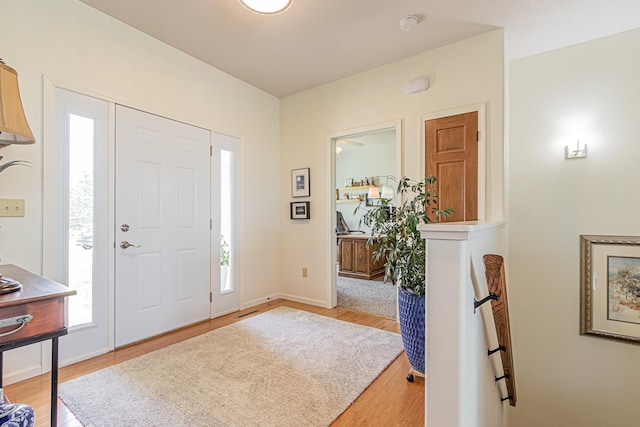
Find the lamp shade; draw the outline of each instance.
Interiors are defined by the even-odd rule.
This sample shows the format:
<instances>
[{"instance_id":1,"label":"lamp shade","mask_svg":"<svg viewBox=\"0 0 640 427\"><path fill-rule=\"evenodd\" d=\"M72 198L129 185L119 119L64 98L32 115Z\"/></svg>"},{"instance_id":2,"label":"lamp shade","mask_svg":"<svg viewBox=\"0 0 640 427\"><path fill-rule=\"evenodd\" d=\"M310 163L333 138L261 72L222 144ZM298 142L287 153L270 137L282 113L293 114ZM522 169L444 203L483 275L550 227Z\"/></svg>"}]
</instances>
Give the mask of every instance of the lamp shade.
<instances>
[{"instance_id":1,"label":"lamp shade","mask_svg":"<svg viewBox=\"0 0 640 427\"><path fill-rule=\"evenodd\" d=\"M388 185L384 185L382 186L381 197L383 199L391 200L394 196L394 192L392 187Z\"/></svg>"},{"instance_id":2,"label":"lamp shade","mask_svg":"<svg viewBox=\"0 0 640 427\"><path fill-rule=\"evenodd\" d=\"M374 187L369 188L367 196L370 199L379 199L380 197L380 195L379 191L377 187L373 186Z\"/></svg>"},{"instance_id":3,"label":"lamp shade","mask_svg":"<svg viewBox=\"0 0 640 427\"><path fill-rule=\"evenodd\" d=\"M12 68L0 61L0 144L30 144L36 142L31 131L25 116L20 96L18 84L17 72Z\"/></svg>"}]
</instances>

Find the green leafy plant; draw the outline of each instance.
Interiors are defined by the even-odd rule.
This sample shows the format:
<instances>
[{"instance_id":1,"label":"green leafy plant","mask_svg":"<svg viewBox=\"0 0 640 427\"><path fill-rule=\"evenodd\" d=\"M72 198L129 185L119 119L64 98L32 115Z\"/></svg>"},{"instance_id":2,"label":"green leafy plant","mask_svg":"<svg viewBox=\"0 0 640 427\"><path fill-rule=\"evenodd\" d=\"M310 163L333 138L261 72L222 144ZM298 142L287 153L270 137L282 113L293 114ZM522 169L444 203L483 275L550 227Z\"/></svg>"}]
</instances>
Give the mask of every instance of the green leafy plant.
<instances>
[{"instance_id":1,"label":"green leafy plant","mask_svg":"<svg viewBox=\"0 0 640 427\"><path fill-rule=\"evenodd\" d=\"M361 218L361 223L371 228L371 236L367 244L372 246L377 240L379 247L373 253L374 260L384 259L385 273L384 280L392 282L408 293L418 296L425 296L425 271L426 243L417 229L418 225L438 221L441 217L448 218L454 210L450 208L438 209L438 197L434 189L436 178L431 175L419 181L412 180L406 177L402 178L399 182L397 191L398 199L404 201L397 207L392 206L388 200L382 199L381 204L367 211Z\"/></svg>"},{"instance_id":2,"label":"green leafy plant","mask_svg":"<svg viewBox=\"0 0 640 427\"><path fill-rule=\"evenodd\" d=\"M0 172L2 172L8 168L12 166L20 165L25 166L29 166L30 162L21 160L13 160L15 161L10 161L3 164L0 164ZM3 158L3 156L0 156L0 162Z\"/></svg>"},{"instance_id":3,"label":"green leafy plant","mask_svg":"<svg viewBox=\"0 0 640 427\"><path fill-rule=\"evenodd\" d=\"M229 245L225 240L223 235L221 235L220 238L220 265L223 266L229 266L230 264L230 258Z\"/></svg>"}]
</instances>

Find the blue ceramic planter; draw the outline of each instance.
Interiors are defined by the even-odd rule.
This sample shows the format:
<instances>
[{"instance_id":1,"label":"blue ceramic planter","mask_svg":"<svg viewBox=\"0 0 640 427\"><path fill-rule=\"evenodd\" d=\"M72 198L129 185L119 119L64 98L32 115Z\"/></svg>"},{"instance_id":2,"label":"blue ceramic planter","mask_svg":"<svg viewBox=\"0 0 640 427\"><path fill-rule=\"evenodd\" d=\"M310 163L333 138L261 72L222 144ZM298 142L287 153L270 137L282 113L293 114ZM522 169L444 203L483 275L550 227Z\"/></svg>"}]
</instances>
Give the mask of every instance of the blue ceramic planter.
<instances>
[{"instance_id":1,"label":"blue ceramic planter","mask_svg":"<svg viewBox=\"0 0 640 427\"><path fill-rule=\"evenodd\" d=\"M33 408L25 404L0 404L0 425L10 427L35 427L35 413Z\"/></svg>"},{"instance_id":2,"label":"blue ceramic planter","mask_svg":"<svg viewBox=\"0 0 640 427\"><path fill-rule=\"evenodd\" d=\"M399 316L403 344L409 361L413 369L418 372L424 373L425 369L425 298L416 296L400 290L398 294Z\"/></svg>"}]
</instances>

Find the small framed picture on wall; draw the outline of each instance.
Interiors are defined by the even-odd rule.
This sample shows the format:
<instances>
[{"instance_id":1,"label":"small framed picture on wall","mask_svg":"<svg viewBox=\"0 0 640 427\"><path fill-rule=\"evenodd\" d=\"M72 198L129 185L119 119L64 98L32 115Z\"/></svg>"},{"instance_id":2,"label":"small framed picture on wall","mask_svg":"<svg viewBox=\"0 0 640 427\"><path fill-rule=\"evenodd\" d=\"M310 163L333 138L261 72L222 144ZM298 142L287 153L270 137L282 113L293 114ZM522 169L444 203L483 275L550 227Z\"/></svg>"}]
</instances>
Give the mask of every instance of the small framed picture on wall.
<instances>
[{"instance_id":1,"label":"small framed picture on wall","mask_svg":"<svg viewBox=\"0 0 640 427\"><path fill-rule=\"evenodd\" d=\"M305 219L310 219L310 202L306 201L307 202L291 202L290 207L290 218L294 220Z\"/></svg>"},{"instance_id":2,"label":"small framed picture on wall","mask_svg":"<svg viewBox=\"0 0 640 427\"><path fill-rule=\"evenodd\" d=\"M292 197L310 197L310 168L293 169L291 173L292 187Z\"/></svg>"}]
</instances>

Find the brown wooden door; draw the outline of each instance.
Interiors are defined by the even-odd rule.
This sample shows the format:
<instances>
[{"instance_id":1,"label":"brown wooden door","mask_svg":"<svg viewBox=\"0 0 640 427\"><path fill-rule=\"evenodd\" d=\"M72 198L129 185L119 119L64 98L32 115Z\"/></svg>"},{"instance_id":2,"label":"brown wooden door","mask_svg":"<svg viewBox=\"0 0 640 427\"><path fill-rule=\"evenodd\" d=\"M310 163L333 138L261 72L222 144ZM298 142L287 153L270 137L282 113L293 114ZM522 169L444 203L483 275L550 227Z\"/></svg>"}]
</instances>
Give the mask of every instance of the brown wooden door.
<instances>
[{"instance_id":1,"label":"brown wooden door","mask_svg":"<svg viewBox=\"0 0 640 427\"><path fill-rule=\"evenodd\" d=\"M440 208L454 208L455 212L449 217L448 221L469 221L478 219L477 205L478 204L478 112L462 114L425 121L425 148L426 160L425 171L427 176L435 175L437 179L437 190L440 197Z\"/></svg>"}]
</instances>

